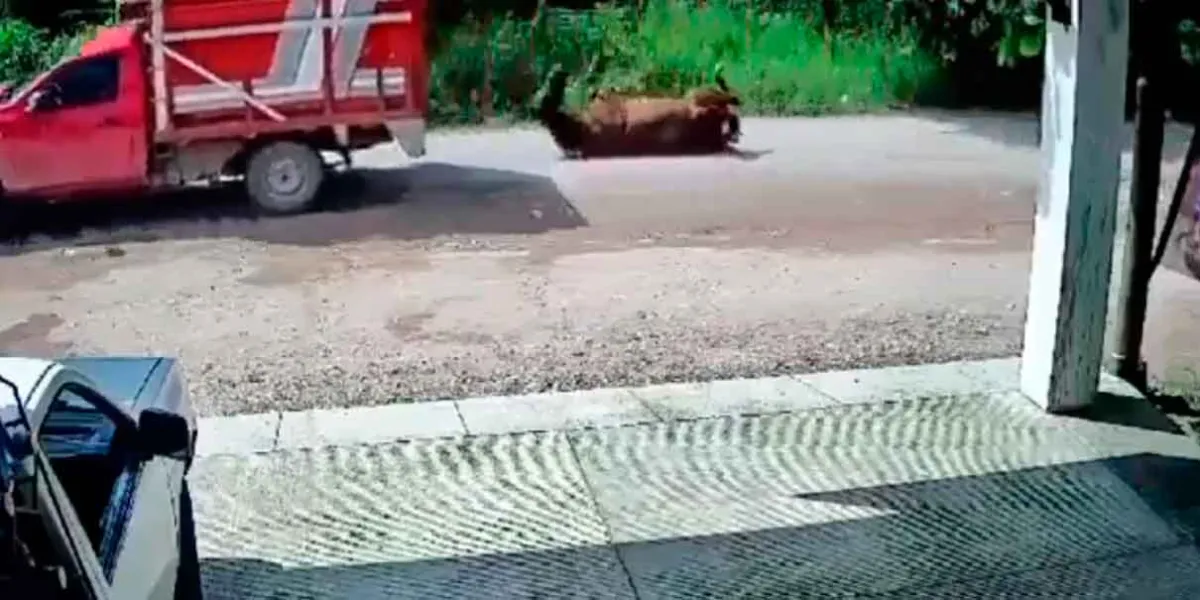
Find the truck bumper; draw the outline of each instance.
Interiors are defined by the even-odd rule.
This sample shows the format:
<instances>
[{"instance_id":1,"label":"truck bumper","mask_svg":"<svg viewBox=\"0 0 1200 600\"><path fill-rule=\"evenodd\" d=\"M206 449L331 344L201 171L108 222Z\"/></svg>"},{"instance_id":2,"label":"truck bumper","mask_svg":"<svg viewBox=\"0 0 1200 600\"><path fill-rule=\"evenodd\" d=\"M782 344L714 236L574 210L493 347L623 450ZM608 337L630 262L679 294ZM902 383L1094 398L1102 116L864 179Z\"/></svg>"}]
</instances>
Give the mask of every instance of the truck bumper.
<instances>
[{"instance_id":1,"label":"truck bumper","mask_svg":"<svg viewBox=\"0 0 1200 600\"><path fill-rule=\"evenodd\" d=\"M406 119L387 122L387 127L393 138L410 158L417 158L426 155L426 125L424 119Z\"/></svg>"}]
</instances>

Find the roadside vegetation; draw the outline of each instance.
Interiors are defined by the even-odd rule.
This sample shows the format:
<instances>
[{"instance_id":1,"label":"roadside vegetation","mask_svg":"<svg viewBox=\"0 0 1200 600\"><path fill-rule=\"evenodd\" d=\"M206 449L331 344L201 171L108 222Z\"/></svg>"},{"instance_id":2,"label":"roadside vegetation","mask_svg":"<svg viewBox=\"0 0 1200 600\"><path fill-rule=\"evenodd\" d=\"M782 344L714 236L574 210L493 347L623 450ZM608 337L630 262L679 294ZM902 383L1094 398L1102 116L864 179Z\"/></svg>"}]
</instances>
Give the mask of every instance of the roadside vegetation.
<instances>
[{"instance_id":1,"label":"roadside vegetation","mask_svg":"<svg viewBox=\"0 0 1200 600\"><path fill-rule=\"evenodd\" d=\"M952 63L957 60L954 41L943 32L930 35L939 22L955 18L952 11L926 7L922 1L862 0L784 0L775 2L740 0L630 0L613 4L550 6L534 1L433 3L435 17L432 114L435 123L462 124L494 119L519 121L530 117L531 101L549 68L559 63L576 72L572 97L577 101L587 87L606 85L651 92L679 92L710 80L719 63L731 84L741 93L749 114L788 115L868 111L921 103L944 103L951 93ZM114 19L113 0L69 0L72 9L49 12L30 0L0 0L0 81L22 82L74 49L88 28ZM994 32L976 35L983 46L995 45Z\"/></svg>"},{"instance_id":2,"label":"roadside vegetation","mask_svg":"<svg viewBox=\"0 0 1200 600\"><path fill-rule=\"evenodd\" d=\"M546 74L557 63L575 73L569 99L579 103L588 89L602 85L655 93L676 93L710 81L718 64L743 99L747 114L802 115L872 111L912 105L1031 109L1039 98L1044 3L1040 0L629 0L597 4L591 0L443 0L429 3L434 14L429 37L434 49L431 119L441 125L529 120L533 99ZM22 82L74 50L90 29L116 18L115 0L65 0L49 3L26 0L0 0L0 81Z\"/></svg>"},{"instance_id":3,"label":"roadside vegetation","mask_svg":"<svg viewBox=\"0 0 1200 600\"><path fill-rule=\"evenodd\" d=\"M725 0L714 0L702 5L686 0L650 0L642 7L607 6L587 11L544 9L526 21L510 18L471 23L444 32L434 70L433 99L437 120L445 122L471 121L489 117L522 119L530 116L532 93L552 66L559 63L574 73L570 97L579 102L587 89L602 86L661 93L679 93L710 81L719 64L731 86L741 93L747 113L787 115L870 110L913 103L920 91L935 86L941 73L936 57L918 47L916 36L903 32L895 34L835 30L827 40L818 24L808 16L792 12L755 12ZM489 109L491 114L474 114Z\"/></svg>"}]
</instances>

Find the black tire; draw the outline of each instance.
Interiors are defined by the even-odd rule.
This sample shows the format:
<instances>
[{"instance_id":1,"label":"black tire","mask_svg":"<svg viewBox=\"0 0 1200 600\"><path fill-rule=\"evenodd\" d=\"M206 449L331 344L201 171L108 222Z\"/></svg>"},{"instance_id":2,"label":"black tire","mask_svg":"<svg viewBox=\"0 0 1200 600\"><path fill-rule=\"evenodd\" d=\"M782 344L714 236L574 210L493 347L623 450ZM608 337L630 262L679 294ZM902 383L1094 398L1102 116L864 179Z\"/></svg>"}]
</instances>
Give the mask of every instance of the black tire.
<instances>
[{"instance_id":1,"label":"black tire","mask_svg":"<svg viewBox=\"0 0 1200 600\"><path fill-rule=\"evenodd\" d=\"M325 166L319 153L310 146L296 142L280 141L259 148L248 161L245 177L245 184L249 197L260 212L272 215L296 214L310 210L315 203L325 178Z\"/></svg>"},{"instance_id":2,"label":"black tire","mask_svg":"<svg viewBox=\"0 0 1200 600\"><path fill-rule=\"evenodd\" d=\"M203 600L203 591L195 528L193 508L189 488L185 478L179 500L180 521L179 536L179 560L174 595L175 600Z\"/></svg>"},{"instance_id":3,"label":"black tire","mask_svg":"<svg viewBox=\"0 0 1200 600\"><path fill-rule=\"evenodd\" d=\"M21 220L20 207L6 197L2 186L0 186L0 243L11 243L17 240L22 225Z\"/></svg>"}]
</instances>

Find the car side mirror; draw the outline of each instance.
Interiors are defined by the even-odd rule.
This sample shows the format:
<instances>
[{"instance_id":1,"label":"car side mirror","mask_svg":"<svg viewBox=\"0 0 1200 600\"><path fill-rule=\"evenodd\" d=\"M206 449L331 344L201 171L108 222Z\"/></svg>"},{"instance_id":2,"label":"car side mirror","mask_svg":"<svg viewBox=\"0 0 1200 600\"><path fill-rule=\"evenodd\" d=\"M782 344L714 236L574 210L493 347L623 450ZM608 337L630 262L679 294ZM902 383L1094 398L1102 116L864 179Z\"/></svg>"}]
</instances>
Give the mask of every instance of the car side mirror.
<instances>
[{"instance_id":1,"label":"car side mirror","mask_svg":"<svg viewBox=\"0 0 1200 600\"><path fill-rule=\"evenodd\" d=\"M153 456L160 456L176 458L184 458L190 450L191 442L191 434L187 420L178 414L154 408L142 410L138 419L138 431L139 445L143 451Z\"/></svg>"},{"instance_id":2,"label":"car side mirror","mask_svg":"<svg viewBox=\"0 0 1200 600\"><path fill-rule=\"evenodd\" d=\"M58 97L54 90L48 89L41 89L35 91L29 95L26 107L26 111L31 113L40 112L51 109L58 105Z\"/></svg>"},{"instance_id":3,"label":"car side mirror","mask_svg":"<svg viewBox=\"0 0 1200 600\"><path fill-rule=\"evenodd\" d=\"M5 82L6 83L0 83L0 102L7 102L11 97L14 90L13 86L9 83Z\"/></svg>"}]
</instances>

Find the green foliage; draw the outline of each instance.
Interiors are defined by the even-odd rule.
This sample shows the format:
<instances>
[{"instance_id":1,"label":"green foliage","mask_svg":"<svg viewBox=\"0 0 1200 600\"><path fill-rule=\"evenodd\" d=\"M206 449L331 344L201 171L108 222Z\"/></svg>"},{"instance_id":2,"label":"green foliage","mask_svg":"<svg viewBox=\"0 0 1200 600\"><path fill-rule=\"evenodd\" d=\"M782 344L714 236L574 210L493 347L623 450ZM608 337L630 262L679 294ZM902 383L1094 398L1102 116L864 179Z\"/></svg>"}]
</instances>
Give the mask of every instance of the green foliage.
<instances>
[{"instance_id":1,"label":"green foliage","mask_svg":"<svg viewBox=\"0 0 1200 600\"><path fill-rule=\"evenodd\" d=\"M97 26L113 21L116 0L90 0L80 4L92 3L96 4L95 10L74 9L88 14L87 19L81 19L80 23L58 33L31 24L29 20L8 16L15 14L26 14L35 3L0 0L0 37L0 82L18 84L53 66L66 56L77 52L81 43L91 36Z\"/></svg>"},{"instance_id":2,"label":"green foliage","mask_svg":"<svg viewBox=\"0 0 1200 600\"><path fill-rule=\"evenodd\" d=\"M71 36L63 36L53 37L23 21L22 20L0 20L0 82L21 83L37 73L53 65L66 53L74 48L75 38Z\"/></svg>"},{"instance_id":3,"label":"green foliage","mask_svg":"<svg viewBox=\"0 0 1200 600\"><path fill-rule=\"evenodd\" d=\"M898 104L956 101L988 105L1036 102L1045 37L1045 1L1037 0L619 0L598 4L593 0L552 0L557 8L546 8L546 0L443 0L435 3L430 39L434 52L430 118L436 123L478 123L488 115L515 120L530 118L532 99L552 64L562 64L575 74L567 98L578 104L596 85L671 95L709 82L719 62L730 82L742 95L747 112L782 115L864 110ZM0 80L20 81L45 68L76 47L81 24L99 24L113 19L116 0L66 0L50 3L25 0L0 0L0 35ZM1200 29L1189 20L1181 28L1185 60L1200 66Z\"/></svg>"},{"instance_id":4,"label":"green foliage","mask_svg":"<svg viewBox=\"0 0 1200 600\"><path fill-rule=\"evenodd\" d=\"M1200 65L1200 28L1194 20L1186 19L1181 22L1179 26L1180 37L1183 48L1183 58L1188 64L1193 66Z\"/></svg>"},{"instance_id":5,"label":"green foliage","mask_svg":"<svg viewBox=\"0 0 1200 600\"><path fill-rule=\"evenodd\" d=\"M534 92L554 63L563 65L575 74L567 97L578 104L597 85L650 93L681 94L693 87L711 83L715 67L720 63L731 86L740 92L747 112L779 115L861 110L913 102L920 89L934 85L941 72L935 58L918 48L916 36L901 33L837 31L828 47L815 17L795 12L767 12L727 0L647 0L640 15L635 7L605 4L589 11L544 10L534 19L497 18L484 26L472 20L454 30L433 63L433 117L436 122L464 123L479 120L489 56L491 61L491 113L519 118L530 117Z\"/></svg>"}]
</instances>

